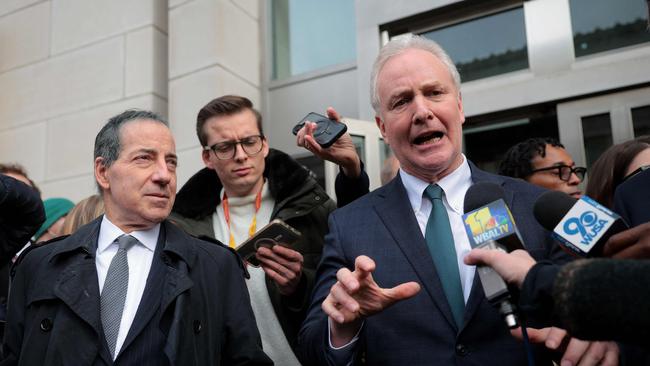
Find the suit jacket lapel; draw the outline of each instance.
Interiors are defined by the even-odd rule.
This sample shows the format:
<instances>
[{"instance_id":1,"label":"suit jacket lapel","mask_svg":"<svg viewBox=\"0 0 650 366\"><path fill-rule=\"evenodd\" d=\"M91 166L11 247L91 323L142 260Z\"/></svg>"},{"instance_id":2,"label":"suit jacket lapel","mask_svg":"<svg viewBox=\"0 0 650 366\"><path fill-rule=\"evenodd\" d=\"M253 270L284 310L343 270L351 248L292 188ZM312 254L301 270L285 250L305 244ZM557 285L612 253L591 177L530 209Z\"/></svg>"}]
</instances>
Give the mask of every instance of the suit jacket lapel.
<instances>
[{"instance_id":1,"label":"suit jacket lapel","mask_svg":"<svg viewBox=\"0 0 650 366\"><path fill-rule=\"evenodd\" d=\"M185 304L188 300L184 293L194 286L193 280L189 277L189 269L193 267L196 260L197 253L193 245L187 242L187 237L180 229L167 221L163 221L163 226L166 236L165 244L163 250L162 259L165 264L162 296L160 304L161 317L165 317L171 302L175 303L171 317L171 321L164 350L171 364L177 364L178 348L183 331L184 322L188 320L182 316L186 315L188 304Z\"/></svg>"},{"instance_id":2,"label":"suit jacket lapel","mask_svg":"<svg viewBox=\"0 0 650 366\"><path fill-rule=\"evenodd\" d=\"M187 238L183 238L184 233L180 229L164 220L162 228L165 232L165 241L162 258L165 263L163 290L161 302L161 310L164 312L174 299L194 285L188 274L188 267L191 268L196 260L196 255L195 248L187 243ZM174 262L178 264L178 268L171 265L170 254L180 259Z\"/></svg>"},{"instance_id":3,"label":"suit jacket lapel","mask_svg":"<svg viewBox=\"0 0 650 366\"><path fill-rule=\"evenodd\" d=\"M479 279L477 274L475 273L471 291L466 305L464 325L463 327L468 324L479 308L482 301L487 301ZM471 162L468 160L472 175L472 179L474 183L485 182L491 182L503 186L504 182L503 178L497 175L490 174L479 169ZM514 198L514 194L512 191L504 189L505 201L509 208L512 210L512 206Z\"/></svg>"},{"instance_id":4,"label":"suit jacket lapel","mask_svg":"<svg viewBox=\"0 0 650 366\"><path fill-rule=\"evenodd\" d=\"M392 236L394 240L411 264L425 290L451 326L456 328L455 322L445 297L443 289L428 248L417 222L399 174L385 189L380 191L374 207L376 212Z\"/></svg>"},{"instance_id":5,"label":"suit jacket lapel","mask_svg":"<svg viewBox=\"0 0 650 366\"><path fill-rule=\"evenodd\" d=\"M95 254L99 230L99 221L94 221L94 225L90 224L81 230L74 236L74 240L69 240L70 245L63 245L52 253L50 261L58 260L57 256L69 255L69 258L60 259L67 262L54 287L54 294L59 298L80 318L91 326L99 336L101 331L100 320L100 313L99 288L95 260Z\"/></svg>"}]
</instances>

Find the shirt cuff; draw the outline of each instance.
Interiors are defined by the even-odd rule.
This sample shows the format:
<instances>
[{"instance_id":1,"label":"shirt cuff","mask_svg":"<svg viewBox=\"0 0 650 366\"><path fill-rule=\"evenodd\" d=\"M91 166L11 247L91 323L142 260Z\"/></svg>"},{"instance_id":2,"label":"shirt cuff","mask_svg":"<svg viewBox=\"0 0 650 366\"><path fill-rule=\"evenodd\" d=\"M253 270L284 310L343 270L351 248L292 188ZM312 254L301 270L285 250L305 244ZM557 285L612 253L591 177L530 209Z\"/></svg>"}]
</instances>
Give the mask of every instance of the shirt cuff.
<instances>
[{"instance_id":1,"label":"shirt cuff","mask_svg":"<svg viewBox=\"0 0 650 366\"><path fill-rule=\"evenodd\" d=\"M333 347L331 340L331 318L328 317L328 344L329 346L326 351L328 362L329 360L330 364L351 366L354 362L354 357L356 350L355 344L356 344L359 338L359 335L365 323L365 321L362 323L358 331L355 335L350 342L340 347Z\"/></svg>"},{"instance_id":2,"label":"shirt cuff","mask_svg":"<svg viewBox=\"0 0 650 366\"><path fill-rule=\"evenodd\" d=\"M340 347L335 347L332 345L331 338L331 318L328 317L328 338L329 348L336 351L340 350L344 350L345 348L350 346L357 342L359 338L359 335L366 321L362 322L362 323L358 331L352 339L351 341L344 345Z\"/></svg>"}]
</instances>

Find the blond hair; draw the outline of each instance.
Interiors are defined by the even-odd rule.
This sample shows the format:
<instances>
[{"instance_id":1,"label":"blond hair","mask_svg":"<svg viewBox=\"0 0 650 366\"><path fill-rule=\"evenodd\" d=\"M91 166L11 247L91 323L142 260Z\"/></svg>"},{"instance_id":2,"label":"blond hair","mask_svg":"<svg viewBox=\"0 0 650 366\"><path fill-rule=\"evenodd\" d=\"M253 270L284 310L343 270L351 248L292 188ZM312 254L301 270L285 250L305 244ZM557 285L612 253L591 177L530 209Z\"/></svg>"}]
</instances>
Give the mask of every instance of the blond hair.
<instances>
[{"instance_id":1,"label":"blond hair","mask_svg":"<svg viewBox=\"0 0 650 366\"><path fill-rule=\"evenodd\" d=\"M63 231L63 235L68 235L73 233L80 227L92 221L104 213L104 204L102 198L98 195L93 195L78 202L67 215L64 224Z\"/></svg>"}]
</instances>

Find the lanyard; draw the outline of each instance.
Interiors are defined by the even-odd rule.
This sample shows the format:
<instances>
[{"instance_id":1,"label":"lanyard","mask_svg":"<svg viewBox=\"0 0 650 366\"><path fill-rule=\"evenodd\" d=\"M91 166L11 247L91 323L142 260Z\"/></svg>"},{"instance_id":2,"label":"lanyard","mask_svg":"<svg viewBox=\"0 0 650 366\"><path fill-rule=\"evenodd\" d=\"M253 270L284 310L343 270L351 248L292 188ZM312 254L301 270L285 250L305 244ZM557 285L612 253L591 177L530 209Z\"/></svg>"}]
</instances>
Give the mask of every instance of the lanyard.
<instances>
[{"instance_id":1,"label":"lanyard","mask_svg":"<svg viewBox=\"0 0 650 366\"><path fill-rule=\"evenodd\" d=\"M228 199L226 192L224 191L222 202L224 213L225 219L228 227L229 237L229 246L233 249L236 245L234 237L231 229L230 218L229 206ZM262 188L257 194L255 201L255 210L251 224L249 228L249 237L251 237L255 234L256 230L256 216L261 206L261 202Z\"/></svg>"}]
</instances>

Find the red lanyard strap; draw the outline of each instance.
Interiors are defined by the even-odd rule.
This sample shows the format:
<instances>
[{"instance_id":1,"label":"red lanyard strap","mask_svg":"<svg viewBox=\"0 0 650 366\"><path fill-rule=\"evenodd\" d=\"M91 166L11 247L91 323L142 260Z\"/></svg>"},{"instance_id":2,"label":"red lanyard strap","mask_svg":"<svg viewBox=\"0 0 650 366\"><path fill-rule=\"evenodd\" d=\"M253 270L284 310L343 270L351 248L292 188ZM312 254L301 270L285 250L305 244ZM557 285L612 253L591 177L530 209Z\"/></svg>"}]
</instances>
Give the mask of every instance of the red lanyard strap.
<instances>
[{"instance_id":1,"label":"red lanyard strap","mask_svg":"<svg viewBox=\"0 0 650 366\"><path fill-rule=\"evenodd\" d=\"M233 248L236 246L235 240L232 231L230 221L230 216L228 199L227 195L224 190L223 198L222 201L225 219L228 227L229 237L229 246ZM252 221L249 228L249 237L251 237L255 234L256 230L256 216L261 206L261 201L262 189L256 194L255 205L255 209Z\"/></svg>"}]
</instances>

